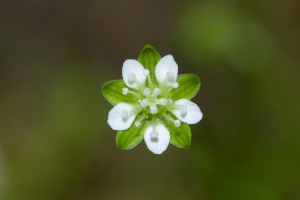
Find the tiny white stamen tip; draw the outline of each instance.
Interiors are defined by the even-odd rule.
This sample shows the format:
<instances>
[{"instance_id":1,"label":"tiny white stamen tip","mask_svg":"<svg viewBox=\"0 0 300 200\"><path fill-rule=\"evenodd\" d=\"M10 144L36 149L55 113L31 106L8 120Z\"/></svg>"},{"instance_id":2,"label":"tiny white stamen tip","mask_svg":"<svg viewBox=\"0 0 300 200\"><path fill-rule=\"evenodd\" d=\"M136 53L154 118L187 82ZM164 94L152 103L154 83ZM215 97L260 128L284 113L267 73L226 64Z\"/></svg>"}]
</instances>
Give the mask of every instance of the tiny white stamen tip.
<instances>
[{"instance_id":1,"label":"tiny white stamen tip","mask_svg":"<svg viewBox=\"0 0 300 200\"><path fill-rule=\"evenodd\" d=\"M179 120L175 120L174 123L175 127L179 127L181 123Z\"/></svg>"},{"instance_id":2,"label":"tiny white stamen tip","mask_svg":"<svg viewBox=\"0 0 300 200\"><path fill-rule=\"evenodd\" d=\"M157 104L164 105L168 104L167 103L167 100L163 98L162 99L158 99L157 102Z\"/></svg>"},{"instance_id":3,"label":"tiny white stamen tip","mask_svg":"<svg viewBox=\"0 0 300 200\"><path fill-rule=\"evenodd\" d=\"M149 75L149 70L145 69L144 71L144 75L147 76Z\"/></svg>"},{"instance_id":4,"label":"tiny white stamen tip","mask_svg":"<svg viewBox=\"0 0 300 200\"><path fill-rule=\"evenodd\" d=\"M136 77L135 74L131 73L128 75L128 80L131 82L135 81Z\"/></svg>"},{"instance_id":5,"label":"tiny white stamen tip","mask_svg":"<svg viewBox=\"0 0 300 200\"><path fill-rule=\"evenodd\" d=\"M144 100L141 101L140 104L143 108L144 107L148 106L148 101L144 99Z\"/></svg>"},{"instance_id":6,"label":"tiny white stamen tip","mask_svg":"<svg viewBox=\"0 0 300 200\"><path fill-rule=\"evenodd\" d=\"M156 106L152 106L154 107L150 107L150 110L151 114L156 114L157 113L157 109Z\"/></svg>"},{"instance_id":7,"label":"tiny white stamen tip","mask_svg":"<svg viewBox=\"0 0 300 200\"><path fill-rule=\"evenodd\" d=\"M137 121L135 121L135 126L138 127L141 125L141 122Z\"/></svg>"},{"instance_id":8,"label":"tiny white stamen tip","mask_svg":"<svg viewBox=\"0 0 300 200\"><path fill-rule=\"evenodd\" d=\"M172 84L173 89L174 88L178 88L179 86L180 85L176 82Z\"/></svg>"},{"instance_id":9,"label":"tiny white stamen tip","mask_svg":"<svg viewBox=\"0 0 300 200\"><path fill-rule=\"evenodd\" d=\"M127 89L129 88L123 88L122 90L122 94L125 95L127 95L129 90Z\"/></svg>"},{"instance_id":10,"label":"tiny white stamen tip","mask_svg":"<svg viewBox=\"0 0 300 200\"><path fill-rule=\"evenodd\" d=\"M154 95L159 95L161 92L162 91L158 88L155 88L153 92Z\"/></svg>"},{"instance_id":11,"label":"tiny white stamen tip","mask_svg":"<svg viewBox=\"0 0 300 200\"><path fill-rule=\"evenodd\" d=\"M145 88L143 92L143 93L145 96L149 96L150 94L150 89L149 88Z\"/></svg>"}]
</instances>

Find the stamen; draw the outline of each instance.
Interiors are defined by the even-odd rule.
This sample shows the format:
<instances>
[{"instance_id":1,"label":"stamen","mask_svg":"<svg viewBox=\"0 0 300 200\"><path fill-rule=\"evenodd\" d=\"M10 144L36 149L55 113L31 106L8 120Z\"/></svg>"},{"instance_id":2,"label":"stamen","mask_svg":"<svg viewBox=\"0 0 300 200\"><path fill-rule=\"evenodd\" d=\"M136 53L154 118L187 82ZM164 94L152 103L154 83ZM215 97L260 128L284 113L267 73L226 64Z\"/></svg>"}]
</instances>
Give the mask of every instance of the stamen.
<instances>
[{"instance_id":1,"label":"stamen","mask_svg":"<svg viewBox=\"0 0 300 200\"><path fill-rule=\"evenodd\" d=\"M153 92L153 95L157 96L158 95L162 92L161 91L159 88L155 88Z\"/></svg>"},{"instance_id":2,"label":"stamen","mask_svg":"<svg viewBox=\"0 0 300 200\"><path fill-rule=\"evenodd\" d=\"M163 113L162 116L166 118L165 119L169 120L169 121L173 122L173 123L175 127L179 127L181 123L180 121L176 119L175 121L169 114L165 113Z\"/></svg>"},{"instance_id":3,"label":"stamen","mask_svg":"<svg viewBox=\"0 0 300 200\"><path fill-rule=\"evenodd\" d=\"M180 106L180 109L181 115L186 115L187 111L187 107L185 106Z\"/></svg>"},{"instance_id":4,"label":"stamen","mask_svg":"<svg viewBox=\"0 0 300 200\"><path fill-rule=\"evenodd\" d=\"M181 123L179 120L174 120L174 122L173 122L175 127L179 127Z\"/></svg>"},{"instance_id":5,"label":"stamen","mask_svg":"<svg viewBox=\"0 0 300 200\"><path fill-rule=\"evenodd\" d=\"M132 83L137 80L136 79L136 78L135 74L131 73L128 75L128 80L131 84Z\"/></svg>"},{"instance_id":6,"label":"stamen","mask_svg":"<svg viewBox=\"0 0 300 200\"><path fill-rule=\"evenodd\" d=\"M147 98L150 94L150 89L148 87L144 89L143 93Z\"/></svg>"},{"instance_id":7,"label":"stamen","mask_svg":"<svg viewBox=\"0 0 300 200\"><path fill-rule=\"evenodd\" d=\"M127 110L123 110L122 113L122 120L126 121L128 119L129 115L128 111Z\"/></svg>"},{"instance_id":8,"label":"stamen","mask_svg":"<svg viewBox=\"0 0 300 200\"><path fill-rule=\"evenodd\" d=\"M134 96L139 99L141 98L141 94L135 92L130 90L127 88L123 88L122 90L122 94L125 95L129 94L128 93L133 95Z\"/></svg>"},{"instance_id":9,"label":"stamen","mask_svg":"<svg viewBox=\"0 0 300 200\"><path fill-rule=\"evenodd\" d=\"M135 121L135 126L138 127L140 126L142 122L147 116L144 112L143 115L138 119L140 120Z\"/></svg>"},{"instance_id":10,"label":"stamen","mask_svg":"<svg viewBox=\"0 0 300 200\"><path fill-rule=\"evenodd\" d=\"M150 106L150 110L151 114L156 114L158 110L157 109L156 105L154 104L150 104L152 105L148 105Z\"/></svg>"},{"instance_id":11,"label":"stamen","mask_svg":"<svg viewBox=\"0 0 300 200\"><path fill-rule=\"evenodd\" d=\"M167 94L173 89L173 85L168 87L167 88L163 93L163 94Z\"/></svg>"},{"instance_id":12,"label":"stamen","mask_svg":"<svg viewBox=\"0 0 300 200\"><path fill-rule=\"evenodd\" d=\"M141 95L140 94L129 90L128 93L129 93L133 95L139 99L141 98Z\"/></svg>"},{"instance_id":13,"label":"stamen","mask_svg":"<svg viewBox=\"0 0 300 200\"><path fill-rule=\"evenodd\" d=\"M145 69L144 72L144 74L147 78L149 87L151 88L155 87L153 85L152 79L151 81L150 73L148 69Z\"/></svg>"},{"instance_id":14,"label":"stamen","mask_svg":"<svg viewBox=\"0 0 300 200\"><path fill-rule=\"evenodd\" d=\"M127 89L129 88L123 88L122 90L122 94L125 95L127 95L129 90Z\"/></svg>"},{"instance_id":15,"label":"stamen","mask_svg":"<svg viewBox=\"0 0 300 200\"><path fill-rule=\"evenodd\" d=\"M170 80L174 78L174 74L170 71L168 71L167 74L167 78Z\"/></svg>"},{"instance_id":16,"label":"stamen","mask_svg":"<svg viewBox=\"0 0 300 200\"><path fill-rule=\"evenodd\" d=\"M155 103L161 105L166 105L168 101L166 99L162 98L160 99L156 99Z\"/></svg>"},{"instance_id":17,"label":"stamen","mask_svg":"<svg viewBox=\"0 0 300 200\"><path fill-rule=\"evenodd\" d=\"M149 105L148 99L144 99L140 101L140 105L144 108Z\"/></svg>"},{"instance_id":18,"label":"stamen","mask_svg":"<svg viewBox=\"0 0 300 200\"><path fill-rule=\"evenodd\" d=\"M172 86L172 82L174 82L174 74L170 71L169 70L166 74L166 78L165 79L162 83L161 86L162 90L165 91L166 87L169 86L170 82Z\"/></svg>"}]
</instances>

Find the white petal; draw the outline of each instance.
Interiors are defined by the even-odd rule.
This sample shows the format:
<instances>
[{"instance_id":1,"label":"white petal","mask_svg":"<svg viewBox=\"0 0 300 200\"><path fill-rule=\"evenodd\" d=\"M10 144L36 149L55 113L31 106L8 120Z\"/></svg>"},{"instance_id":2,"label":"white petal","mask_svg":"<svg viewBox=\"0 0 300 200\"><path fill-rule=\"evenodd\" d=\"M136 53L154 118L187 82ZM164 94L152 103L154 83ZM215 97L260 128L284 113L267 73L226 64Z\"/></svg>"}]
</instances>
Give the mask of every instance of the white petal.
<instances>
[{"instance_id":1,"label":"white petal","mask_svg":"<svg viewBox=\"0 0 300 200\"><path fill-rule=\"evenodd\" d=\"M144 139L147 146L149 150L153 152L155 154L160 154L164 152L167 148L169 144L170 138L170 134L168 130L162 123L158 123L155 128L155 130L153 126L149 126L146 130L144 135ZM153 132L156 131L158 134L156 138L151 137L151 133Z\"/></svg>"},{"instance_id":2,"label":"white petal","mask_svg":"<svg viewBox=\"0 0 300 200\"><path fill-rule=\"evenodd\" d=\"M122 73L123 79L126 85L131 88L138 89L139 87L137 83L129 81L129 78L131 74L134 74L136 78L139 82L140 84L144 84L146 80L146 77L144 73L145 70L141 63L136 60L132 59L127 59L123 64Z\"/></svg>"},{"instance_id":3,"label":"white petal","mask_svg":"<svg viewBox=\"0 0 300 200\"><path fill-rule=\"evenodd\" d=\"M203 115L199 107L194 103L186 99L181 99L176 101L173 103L177 106L183 106L186 108L186 112L187 113L183 114L180 109L169 110L178 118L178 119L188 124L195 124L199 122L202 119Z\"/></svg>"},{"instance_id":4,"label":"white petal","mask_svg":"<svg viewBox=\"0 0 300 200\"><path fill-rule=\"evenodd\" d=\"M126 103L119 103L111 109L108 115L108 119L107 121L110 126L113 130L125 130L129 128L133 122L137 114L133 115L130 116L126 119L123 118L123 111L127 111L129 113L135 108L133 105Z\"/></svg>"},{"instance_id":5,"label":"white petal","mask_svg":"<svg viewBox=\"0 0 300 200\"><path fill-rule=\"evenodd\" d=\"M155 75L159 83L165 82L164 81L167 77L167 73L170 72L173 74L174 78L173 77L174 83L177 79L178 71L178 66L174 59L172 55L167 55L162 58L161 59L157 64L155 70Z\"/></svg>"}]
</instances>

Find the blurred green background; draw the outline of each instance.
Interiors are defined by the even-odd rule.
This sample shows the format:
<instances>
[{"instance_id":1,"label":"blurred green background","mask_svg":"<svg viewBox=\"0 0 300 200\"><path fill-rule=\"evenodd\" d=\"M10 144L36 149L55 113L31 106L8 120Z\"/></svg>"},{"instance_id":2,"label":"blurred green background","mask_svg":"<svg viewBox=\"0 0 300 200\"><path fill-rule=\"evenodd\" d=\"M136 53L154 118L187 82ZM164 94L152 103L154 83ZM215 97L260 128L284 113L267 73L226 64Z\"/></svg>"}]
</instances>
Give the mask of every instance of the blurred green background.
<instances>
[{"instance_id":1,"label":"blurred green background","mask_svg":"<svg viewBox=\"0 0 300 200\"><path fill-rule=\"evenodd\" d=\"M300 91L300 0L275 0L181 1L177 0L155 1L111 0L64 1L54 0L28 1L16 1L2 0L0 6L0 200L69 200L124 199L133 200L170 199L215 200L300 200ZM190 149L178 149L170 145L166 152L159 156L152 154L143 142L131 151L118 150L115 145L115 133L106 123L108 111L112 108L101 94L100 86L104 81L121 78L121 68L125 59L136 58L144 45L150 43L163 55L172 54L179 66L179 73L195 73L201 78L202 84L200 91L193 101L199 105L205 116L201 122L191 126L193 137Z\"/></svg>"}]
</instances>

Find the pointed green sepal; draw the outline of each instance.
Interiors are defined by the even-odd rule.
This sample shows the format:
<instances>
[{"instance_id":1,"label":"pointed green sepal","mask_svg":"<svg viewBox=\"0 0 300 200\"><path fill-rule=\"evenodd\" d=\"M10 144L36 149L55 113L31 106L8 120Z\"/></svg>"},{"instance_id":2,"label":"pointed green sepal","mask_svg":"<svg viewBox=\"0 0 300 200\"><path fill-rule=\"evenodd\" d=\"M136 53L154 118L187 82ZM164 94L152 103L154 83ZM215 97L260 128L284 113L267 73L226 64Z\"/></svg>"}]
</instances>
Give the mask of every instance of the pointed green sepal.
<instances>
[{"instance_id":1,"label":"pointed green sepal","mask_svg":"<svg viewBox=\"0 0 300 200\"><path fill-rule=\"evenodd\" d=\"M136 97L131 94L123 95L122 92L123 88L125 88L127 87L124 82L123 80L111 80L113 81L108 81L103 83L101 87L104 97L113 105L115 105L121 102L132 103L137 102Z\"/></svg>"},{"instance_id":2,"label":"pointed green sepal","mask_svg":"<svg viewBox=\"0 0 300 200\"><path fill-rule=\"evenodd\" d=\"M176 89L173 89L170 93L169 98L173 99L171 100L176 100L184 98L189 100L193 98L199 90L200 88L200 80L198 76L193 74L181 74L183 75L178 75L177 81L179 85L180 86Z\"/></svg>"},{"instance_id":3,"label":"pointed green sepal","mask_svg":"<svg viewBox=\"0 0 300 200\"><path fill-rule=\"evenodd\" d=\"M160 54L150 45L146 45L142 50L139 55L138 60L145 68L149 70L151 79L154 84L157 84L157 81L155 77L155 69L156 65L161 58Z\"/></svg>"},{"instance_id":4,"label":"pointed green sepal","mask_svg":"<svg viewBox=\"0 0 300 200\"><path fill-rule=\"evenodd\" d=\"M170 143L179 148L187 148L190 146L191 140L191 133L190 126L184 123L181 123L179 127L175 127L173 123L169 121L165 121L164 123L170 133Z\"/></svg>"},{"instance_id":5,"label":"pointed green sepal","mask_svg":"<svg viewBox=\"0 0 300 200\"><path fill-rule=\"evenodd\" d=\"M118 131L116 138L116 144L119 149L125 150L129 150L133 148L139 144L142 140L144 136L144 133L147 127L148 127L148 123L146 120L145 123L142 124L138 127L136 127L134 123L133 123L129 129L122 131Z\"/></svg>"}]
</instances>

